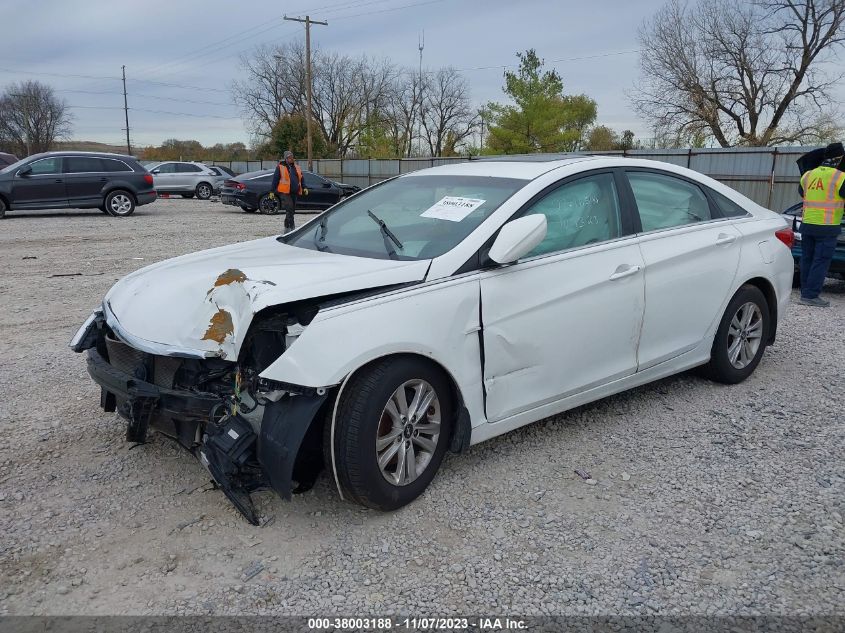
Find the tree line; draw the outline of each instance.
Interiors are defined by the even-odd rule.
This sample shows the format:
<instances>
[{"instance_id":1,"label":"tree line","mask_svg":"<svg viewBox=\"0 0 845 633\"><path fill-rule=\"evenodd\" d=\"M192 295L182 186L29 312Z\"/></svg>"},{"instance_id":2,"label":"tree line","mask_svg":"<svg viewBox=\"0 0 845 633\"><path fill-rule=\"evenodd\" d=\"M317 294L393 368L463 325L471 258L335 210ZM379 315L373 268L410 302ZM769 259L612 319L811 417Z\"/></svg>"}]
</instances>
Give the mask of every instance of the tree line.
<instances>
[{"instance_id":1,"label":"tree line","mask_svg":"<svg viewBox=\"0 0 845 633\"><path fill-rule=\"evenodd\" d=\"M824 143L843 134L843 115L833 92L845 77L835 64L845 42L845 0L760 0L738 4L728 0L670 0L640 27L640 79L627 95L633 107L652 127L658 147L753 146ZM534 49L517 53L518 69L503 73L505 101L478 106L471 96L469 81L455 68L424 69L404 68L386 60L319 50L312 53L314 157L399 157L633 149L639 145L630 130L617 131L597 123L597 103L585 94L566 94L561 74L547 67ZM170 140L144 152L144 157L171 158L190 156L219 160L272 159L287 149L305 155L305 46L298 42L275 46L264 45L241 57L241 72L230 88L253 140L250 149L241 143L203 147L196 141ZM45 151L70 134L72 120L66 103L47 85L29 81L7 86L0 98L0 149L22 155Z\"/></svg>"}]
</instances>

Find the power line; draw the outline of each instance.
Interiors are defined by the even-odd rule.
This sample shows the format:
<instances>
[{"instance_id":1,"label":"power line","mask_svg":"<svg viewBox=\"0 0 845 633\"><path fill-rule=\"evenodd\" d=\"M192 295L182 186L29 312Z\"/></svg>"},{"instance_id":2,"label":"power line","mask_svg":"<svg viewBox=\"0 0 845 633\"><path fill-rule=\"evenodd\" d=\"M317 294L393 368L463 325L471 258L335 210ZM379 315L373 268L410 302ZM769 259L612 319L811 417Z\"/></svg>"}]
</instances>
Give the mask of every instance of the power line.
<instances>
[{"instance_id":1,"label":"power line","mask_svg":"<svg viewBox=\"0 0 845 633\"><path fill-rule=\"evenodd\" d=\"M617 51L598 54L549 60L544 60L544 64L577 61L615 56L641 52L641 49L632 49L634 50ZM500 65L464 68L457 68L456 71L461 72L465 72L482 70L501 69L519 66L518 62L517 63Z\"/></svg>"}]
</instances>

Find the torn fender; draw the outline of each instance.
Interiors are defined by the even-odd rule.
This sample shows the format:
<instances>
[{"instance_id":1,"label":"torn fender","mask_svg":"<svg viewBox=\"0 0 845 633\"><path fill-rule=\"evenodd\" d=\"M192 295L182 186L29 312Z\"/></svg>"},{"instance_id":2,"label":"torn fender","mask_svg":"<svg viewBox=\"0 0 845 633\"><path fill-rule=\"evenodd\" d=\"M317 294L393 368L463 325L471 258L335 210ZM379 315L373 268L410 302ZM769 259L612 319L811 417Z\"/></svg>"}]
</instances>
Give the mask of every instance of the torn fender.
<instances>
[{"instance_id":1,"label":"torn fender","mask_svg":"<svg viewBox=\"0 0 845 633\"><path fill-rule=\"evenodd\" d=\"M258 460L271 486L282 498L290 500L293 488L292 483L294 467L298 453L308 430L319 410L328 396L324 391L322 394L286 396L277 402L268 404L265 408L258 444Z\"/></svg>"}]
</instances>

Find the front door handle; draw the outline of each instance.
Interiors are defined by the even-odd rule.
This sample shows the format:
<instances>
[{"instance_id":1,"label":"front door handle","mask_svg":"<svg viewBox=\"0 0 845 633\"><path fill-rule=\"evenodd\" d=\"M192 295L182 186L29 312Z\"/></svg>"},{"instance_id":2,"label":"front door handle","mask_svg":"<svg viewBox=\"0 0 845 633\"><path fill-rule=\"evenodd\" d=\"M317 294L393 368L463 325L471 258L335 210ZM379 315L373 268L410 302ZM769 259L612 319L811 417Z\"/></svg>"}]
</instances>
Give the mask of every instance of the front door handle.
<instances>
[{"instance_id":1,"label":"front door handle","mask_svg":"<svg viewBox=\"0 0 845 633\"><path fill-rule=\"evenodd\" d=\"M737 236L724 233L720 233L717 238L716 243L718 245L732 244L737 240Z\"/></svg>"},{"instance_id":2,"label":"front door handle","mask_svg":"<svg viewBox=\"0 0 845 633\"><path fill-rule=\"evenodd\" d=\"M55 182L57 183L61 183L64 181L61 179L55 179Z\"/></svg>"},{"instance_id":3,"label":"front door handle","mask_svg":"<svg viewBox=\"0 0 845 633\"><path fill-rule=\"evenodd\" d=\"M620 265L615 272L610 275L609 280L613 281L627 277L638 273L642 268L638 265Z\"/></svg>"}]
</instances>

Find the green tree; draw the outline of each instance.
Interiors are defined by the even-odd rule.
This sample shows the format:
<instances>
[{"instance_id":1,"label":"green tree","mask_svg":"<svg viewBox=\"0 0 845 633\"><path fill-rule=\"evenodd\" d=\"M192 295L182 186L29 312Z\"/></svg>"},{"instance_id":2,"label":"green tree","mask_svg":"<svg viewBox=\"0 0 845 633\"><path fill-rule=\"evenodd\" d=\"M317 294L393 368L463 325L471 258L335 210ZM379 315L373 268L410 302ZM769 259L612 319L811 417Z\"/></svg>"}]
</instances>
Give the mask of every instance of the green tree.
<instances>
[{"instance_id":1,"label":"green tree","mask_svg":"<svg viewBox=\"0 0 845 633\"><path fill-rule=\"evenodd\" d=\"M262 149L262 154L269 153L271 158L279 158L288 150L292 151L297 158L304 159L307 154L307 141L306 120L302 115L296 114L281 116L272 128L269 142ZM314 158L329 157L329 152L325 139L317 126L312 126L312 150Z\"/></svg>"},{"instance_id":2,"label":"green tree","mask_svg":"<svg viewBox=\"0 0 845 633\"><path fill-rule=\"evenodd\" d=\"M374 112L361 127L356 150L357 155L364 158L394 158L399 155L394 136L391 132L389 121L379 113Z\"/></svg>"},{"instance_id":3,"label":"green tree","mask_svg":"<svg viewBox=\"0 0 845 633\"><path fill-rule=\"evenodd\" d=\"M516 53L521 63L517 72L505 72L504 92L514 101L515 105L492 103L488 105L492 118L485 150L491 153L524 153L573 151L580 148L586 129L594 122L597 113L596 102L585 95L564 95L562 79L555 70L543 70L543 63L533 48L523 53Z\"/></svg>"},{"instance_id":4,"label":"green tree","mask_svg":"<svg viewBox=\"0 0 845 633\"><path fill-rule=\"evenodd\" d=\"M618 149L627 150L635 149L634 132L630 130L624 130L621 139Z\"/></svg>"},{"instance_id":5,"label":"green tree","mask_svg":"<svg viewBox=\"0 0 845 633\"><path fill-rule=\"evenodd\" d=\"M614 130L607 126L602 125L591 128L587 136L586 149L592 151L603 151L616 150L620 148L620 141L617 134Z\"/></svg>"}]
</instances>

